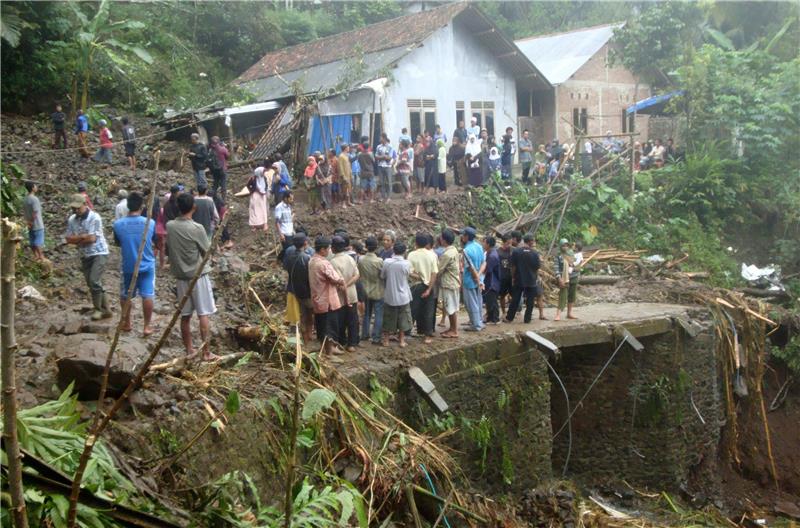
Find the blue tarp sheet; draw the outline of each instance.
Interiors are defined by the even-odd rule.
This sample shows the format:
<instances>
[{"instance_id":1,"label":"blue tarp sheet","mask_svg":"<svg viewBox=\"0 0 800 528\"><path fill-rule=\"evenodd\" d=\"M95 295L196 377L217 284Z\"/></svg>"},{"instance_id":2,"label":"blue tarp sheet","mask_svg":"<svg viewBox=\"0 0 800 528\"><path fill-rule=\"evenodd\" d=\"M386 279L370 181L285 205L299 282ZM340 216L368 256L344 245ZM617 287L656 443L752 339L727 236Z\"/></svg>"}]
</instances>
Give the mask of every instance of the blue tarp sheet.
<instances>
[{"instance_id":1,"label":"blue tarp sheet","mask_svg":"<svg viewBox=\"0 0 800 528\"><path fill-rule=\"evenodd\" d=\"M643 112L643 110L650 109L657 105L662 105L671 99L677 96L683 95L686 91L680 90L664 94L650 97L637 102L626 109L626 114L639 113L650 113L648 112Z\"/></svg>"},{"instance_id":2,"label":"blue tarp sheet","mask_svg":"<svg viewBox=\"0 0 800 528\"><path fill-rule=\"evenodd\" d=\"M349 142L351 134L352 122L352 115L323 116L316 115L312 118L310 139L308 143L307 155L317 151L324 152L336 144L336 150L339 154L339 142Z\"/></svg>"}]
</instances>

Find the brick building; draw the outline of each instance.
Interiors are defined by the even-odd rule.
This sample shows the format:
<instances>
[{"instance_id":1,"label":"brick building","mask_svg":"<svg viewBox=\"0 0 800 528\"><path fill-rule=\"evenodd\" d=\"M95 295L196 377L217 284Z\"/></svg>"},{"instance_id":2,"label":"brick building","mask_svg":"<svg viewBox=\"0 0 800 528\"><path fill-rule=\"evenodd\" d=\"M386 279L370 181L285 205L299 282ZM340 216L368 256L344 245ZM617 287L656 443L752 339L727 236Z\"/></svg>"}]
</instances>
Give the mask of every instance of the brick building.
<instances>
[{"instance_id":1,"label":"brick building","mask_svg":"<svg viewBox=\"0 0 800 528\"><path fill-rule=\"evenodd\" d=\"M648 115L626 115L625 110L634 103L651 95L650 87L620 64L611 64L610 57L614 30L623 25L619 23L518 40L514 42L552 85L550 90L518 91L519 129L530 128L535 142L542 143L556 137L562 142L571 142L582 129L587 135L600 135L609 130L615 133L640 132L639 138L648 138Z\"/></svg>"}]
</instances>

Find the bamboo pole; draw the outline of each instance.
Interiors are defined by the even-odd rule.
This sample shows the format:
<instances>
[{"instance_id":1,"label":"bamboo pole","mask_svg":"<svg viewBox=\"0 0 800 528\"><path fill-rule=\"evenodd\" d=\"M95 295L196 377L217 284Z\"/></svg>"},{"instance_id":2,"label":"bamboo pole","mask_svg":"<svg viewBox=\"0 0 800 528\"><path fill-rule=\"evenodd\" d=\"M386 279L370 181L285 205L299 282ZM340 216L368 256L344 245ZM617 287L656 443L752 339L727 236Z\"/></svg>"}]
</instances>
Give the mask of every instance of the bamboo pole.
<instances>
[{"instance_id":1,"label":"bamboo pole","mask_svg":"<svg viewBox=\"0 0 800 528\"><path fill-rule=\"evenodd\" d=\"M15 303L15 263L17 246L21 240L18 224L2 218L2 247L0 271L0 287L2 303L0 307L0 367L2 374L3 438L8 460L8 474L13 524L14 528L27 528L28 524L22 479L22 457L19 446L17 431L17 416L15 359L17 348L14 327Z\"/></svg>"},{"instance_id":2,"label":"bamboo pole","mask_svg":"<svg viewBox=\"0 0 800 528\"><path fill-rule=\"evenodd\" d=\"M302 361L302 349L299 329L299 325L295 325L296 349L296 353L295 364L293 373L294 379L294 390L292 416L289 439L290 443L289 448L289 454L286 471L286 478L284 504L284 528L291 528L292 524L293 503L292 498L292 489L294 485L294 475L296 463L296 442L299 425L300 397L300 388Z\"/></svg>"}]
</instances>

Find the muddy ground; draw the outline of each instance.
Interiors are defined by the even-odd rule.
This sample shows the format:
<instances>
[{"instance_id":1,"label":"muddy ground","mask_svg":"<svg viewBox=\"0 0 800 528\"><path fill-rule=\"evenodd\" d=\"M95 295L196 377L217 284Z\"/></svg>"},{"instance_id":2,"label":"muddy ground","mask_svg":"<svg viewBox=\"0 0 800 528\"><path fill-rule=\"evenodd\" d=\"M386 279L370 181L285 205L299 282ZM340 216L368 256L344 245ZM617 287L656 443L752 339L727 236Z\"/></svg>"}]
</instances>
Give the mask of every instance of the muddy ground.
<instances>
[{"instance_id":1,"label":"muddy ground","mask_svg":"<svg viewBox=\"0 0 800 528\"><path fill-rule=\"evenodd\" d=\"M160 140L160 135L139 143L139 167L134 174L127 168L121 146L114 149L115 164L108 170L81 159L76 151L34 152L52 146L47 123L11 116L2 117L3 161L20 164L30 179L39 182L46 227L46 255L53 263L53 272L47 276L31 262L28 249L21 250L16 287L34 286L46 300L18 299L17 312L19 399L22 407L29 407L59 394L56 358L91 347L101 350L108 335L113 332L115 320L96 323L89 320L90 299L81 274L76 249L63 244L62 237L69 211L65 204L79 181L86 181L97 212L103 217L108 237L118 189L143 190L157 176L160 196L176 181L190 185L192 178L188 162L181 168L181 150L187 146ZM233 210L229 226L235 245L213 258L215 291L219 313L212 318L212 350L219 355L246 350L231 336L231 328L260 322L261 310L249 287L274 314L280 313L284 302L283 275L274 260L275 240L268 235L251 232L247 223L247 197L229 200ZM728 468L724 475L726 493L722 499L731 512L750 511L759 506L772 513L779 502L784 509L800 508L800 459L796 448L800 431L800 384L794 383L783 406L768 414L773 437L773 455L778 464L781 492L770 481L761 424L745 424L742 436L751 449L743 450L738 470ZM474 196L455 189L447 195L362 205L324 215L311 216L300 192L295 210L299 222L311 236L344 228L356 240L389 228L406 238L419 230L433 230L442 223L461 228L472 217ZM142 422L165 420L190 408L197 408L212 388L186 379L211 379L219 366L197 365L189 377L160 374L149 377L114 427L116 434L129 436L124 449L142 457L152 446L136 434ZM582 286L580 304L639 302L684 302L677 292L686 286L663 279L657 283L632 278L611 286ZM271 371L264 359L257 358L237 371L235 384L248 394L269 393ZM156 326L164 327L175 304L173 279L166 270L157 270ZM119 253L112 249L104 280L114 311L118 314ZM138 303L134 308L134 330L129 337L131 355L142 354L157 340L158 333L146 339L139 337L141 318ZM407 350L370 348L357 354L360 363L381 362L389 355L414 354L414 345ZM174 329L156 361L161 363L183 355L178 329ZM764 381L766 398L769 403L786 377L786 371L770 369ZM249 175L248 167L231 170L228 188L234 192L241 188ZM152 151L158 146L162 149L162 167L176 172L153 171ZM132 118L140 137L159 132L142 121ZM413 218L419 205L419 215L429 221Z\"/></svg>"}]
</instances>

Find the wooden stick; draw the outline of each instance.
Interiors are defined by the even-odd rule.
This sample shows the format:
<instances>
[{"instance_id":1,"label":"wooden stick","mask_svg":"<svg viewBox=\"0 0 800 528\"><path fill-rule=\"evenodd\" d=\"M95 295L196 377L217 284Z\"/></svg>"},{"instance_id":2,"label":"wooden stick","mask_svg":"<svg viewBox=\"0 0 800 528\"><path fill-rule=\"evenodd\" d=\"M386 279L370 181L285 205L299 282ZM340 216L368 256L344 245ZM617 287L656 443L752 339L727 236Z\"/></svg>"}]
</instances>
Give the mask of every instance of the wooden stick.
<instances>
[{"instance_id":1,"label":"wooden stick","mask_svg":"<svg viewBox=\"0 0 800 528\"><path fill-rule=\"evenodd\" d=\"M751 315L765 322L774 326L778 326L778 324L773 321L754 311L749 308L745 307L744 310ZM729 308L734 309L738 308L721 298L717 297L715 300L715 302Z\"/></svg>"}]
</instances>

